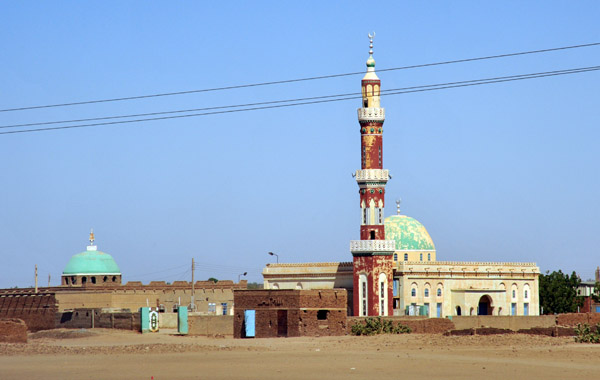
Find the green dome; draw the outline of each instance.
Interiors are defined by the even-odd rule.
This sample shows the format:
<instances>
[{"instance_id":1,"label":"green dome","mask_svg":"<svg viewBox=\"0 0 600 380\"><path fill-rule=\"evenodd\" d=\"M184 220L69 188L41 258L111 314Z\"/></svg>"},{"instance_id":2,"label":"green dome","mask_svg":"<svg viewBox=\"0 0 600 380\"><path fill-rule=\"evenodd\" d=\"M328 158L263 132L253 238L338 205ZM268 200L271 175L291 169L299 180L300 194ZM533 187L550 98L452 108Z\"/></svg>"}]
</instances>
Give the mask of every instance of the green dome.
<instances>
[{"instance_id":1,"label":"green dome","mask_svg":"<svg viewBox=\"0 0 600 380\"><path fill-rule=\"evenodd\" d=\"M97 250L88 250L86 251L72 256L63 272L63 275L94 274L121 274L120 270L111 255Z\"/></svg>"},{"instance_id":2,"label":"green dome","mask_svg":"<svg viewBox=\"0 0 600 380\"><path fill-rule=\"evenodd\" d=\"M429 234L425 228L421 223L414 219L405 215L394 215L385 219L384 222L385 236L386 240L396 240L396 251L409 250L435 251L435 247Z\"/></svg>"}]
</instances>

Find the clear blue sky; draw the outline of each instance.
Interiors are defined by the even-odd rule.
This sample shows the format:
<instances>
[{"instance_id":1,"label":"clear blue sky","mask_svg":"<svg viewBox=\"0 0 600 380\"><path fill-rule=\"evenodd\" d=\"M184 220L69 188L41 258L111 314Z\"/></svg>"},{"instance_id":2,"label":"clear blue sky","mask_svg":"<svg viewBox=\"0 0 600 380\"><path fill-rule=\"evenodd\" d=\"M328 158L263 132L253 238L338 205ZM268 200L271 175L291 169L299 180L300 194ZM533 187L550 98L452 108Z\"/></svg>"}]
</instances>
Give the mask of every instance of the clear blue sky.
<instances>
[{"instance_id":1,"label":"clear blue sky","mask_svg":"<svg viewBox=\"0 0 600 380\"><path fill-rule=\"evenodd\" d=\"M51 132L0 135L0 257L0 287L33 285L34 264L38 265L42 285L50 274L55 285L70 257L86 248L89 229L94 228L99 249L114 256L126 280L188 280L191 257L199 263L195 278L235 279L246 270L250 281L262 281L261 268L272 259L266 252L278 252L281 262L350 261L349 241L359 238L358 190L351 173L360 166L360 136L356 113L360 100L299 107ZM377 69L563 46L600 41L600 3L596 1L496 2L279 2L156 2L64 1L60 2L13 2L1 4L0 108L5 108L198 89L364 70L368 52L367 33L374 30ZM424 223L435 242L438 260L536 262L542 270L577 271L586 280L600 263L599 95L600 72L385 97L384 164L394 175L387 187L387 216L395 213L394 199L402 197L402 211ZM361 75L313 82L94 105L0 113L0 125L215 106L359 91ZM384 89L600 65L600 46L559 52L436 67L379 73Z\"/></svg>"}]
</instances>

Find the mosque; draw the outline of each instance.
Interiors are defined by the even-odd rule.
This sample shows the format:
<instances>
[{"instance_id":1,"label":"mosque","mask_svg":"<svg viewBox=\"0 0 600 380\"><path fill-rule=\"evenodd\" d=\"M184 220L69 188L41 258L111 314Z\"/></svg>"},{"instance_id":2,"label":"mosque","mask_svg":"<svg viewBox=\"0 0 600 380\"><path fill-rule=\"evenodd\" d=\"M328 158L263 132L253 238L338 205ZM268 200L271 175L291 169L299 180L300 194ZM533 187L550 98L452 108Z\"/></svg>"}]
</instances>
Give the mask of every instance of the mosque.
<instances>
[{"instance_id":1,"label":"mosque","mask_svg":"<svg viewBox=\"0 0 600 380\"><path fill-rule=\"evenodd\" d=\"M540 273L536 263L438 261L434 243L425 227L414 218L400 214L400 206L397 202L397 214L384 219L385 185L390 178L389 171L383 168L383 125L385 118L385 109L380 106L380 80L376 74L373 56L373 38L370 34L370 55L367 61L367 71L361 82L362 94L362 107L358 109L361 138L361 169L354 174L359 190L361 215L360 226L360 240L350 241L353 262L269 264L263 269L264 289L302 289L307 290L345 288L348 293L348 314L358 316L425 315L431 317L443 317L459 315L539 315L538 277Z\"/></svg>"}]
</instances>

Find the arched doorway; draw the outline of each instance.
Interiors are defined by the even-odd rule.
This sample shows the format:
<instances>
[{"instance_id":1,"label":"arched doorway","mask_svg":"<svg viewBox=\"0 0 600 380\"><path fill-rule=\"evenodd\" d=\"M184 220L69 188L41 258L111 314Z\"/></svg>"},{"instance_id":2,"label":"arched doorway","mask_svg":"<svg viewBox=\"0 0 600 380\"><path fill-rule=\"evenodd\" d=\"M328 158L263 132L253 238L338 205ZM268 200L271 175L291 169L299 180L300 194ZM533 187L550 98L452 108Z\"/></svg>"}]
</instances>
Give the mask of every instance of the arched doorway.
<instances>
[{"instance_id":1,"label":"arched doorway","mask_svg":"<svg viewBox=\"0 0 600 380\"><path fill-rule=\"evenodd\" d=\"M461 308L462 307L458 306L456 308L456 314L457 316L461 316Z\"/></svg>"},{"instance_id":2,"label":"arched doorway","mask_svg":"<svg viewBox=\"0 0 600 380\"><path fill-rule=\"evenodd\" d=\"M477 315L492 315L492 310L493 310L492 306L492 302L491 298L487 295L483 295L479 300L478 309Z\"/></svg>"}]
</instances>

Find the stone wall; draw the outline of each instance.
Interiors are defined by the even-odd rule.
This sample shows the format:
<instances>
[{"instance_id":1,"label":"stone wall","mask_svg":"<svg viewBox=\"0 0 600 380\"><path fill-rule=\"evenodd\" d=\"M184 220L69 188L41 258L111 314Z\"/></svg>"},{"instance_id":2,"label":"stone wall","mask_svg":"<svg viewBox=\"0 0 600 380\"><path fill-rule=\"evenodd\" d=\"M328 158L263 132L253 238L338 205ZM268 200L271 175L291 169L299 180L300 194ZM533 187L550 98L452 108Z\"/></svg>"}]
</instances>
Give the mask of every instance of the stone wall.
<instances>
[{"instance_id":1,"label":"stone wall","mask_svg":"<svg viewBox=\"0 0 600 380\"><path fill-rule=\"evenodd\" d=\"M211 336L233 336L233 316L213 316L199 315L195 313L190 313L188 316L188 335Z\"/></svg>"},{"instance_id":2,"label":"stone wall","mask_svg":"<svg viewBox=\"0 0 600 380\"><path fill-rule=\"evenodd\" d=\"M20 319L10 318L4 318L0 320L0 343L27 343L27 326L24 321Z\"/></svg>"},{"instance_id":3,"label":"stone wall","mask_svg":"<svg viewBox=\"0 0 600 380\"><path fill-rule=\"evenodd\" d=\"M17 318L24 321L29 331L35 332L41 330L54 328L54 320L57 309L57 302L54 293L38 293L13 292L6 294L0 294L0 318Z\"/></svg>"}]
</instances>

